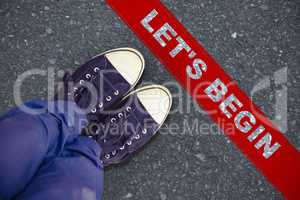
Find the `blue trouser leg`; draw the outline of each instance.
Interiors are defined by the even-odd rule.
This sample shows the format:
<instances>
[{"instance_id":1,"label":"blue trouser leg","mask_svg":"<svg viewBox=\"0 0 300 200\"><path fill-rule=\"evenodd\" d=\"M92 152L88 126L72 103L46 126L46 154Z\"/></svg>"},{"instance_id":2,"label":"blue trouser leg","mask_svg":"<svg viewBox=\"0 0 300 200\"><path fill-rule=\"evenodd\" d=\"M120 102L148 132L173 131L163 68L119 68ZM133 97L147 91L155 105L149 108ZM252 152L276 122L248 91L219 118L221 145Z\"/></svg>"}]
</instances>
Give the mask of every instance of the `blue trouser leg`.
<instances>
[{"instance_id":1,"label":"blue trouser leg","mask_svg":"<svg viewBox=\"0 0 300 200\"><path fill-rule=\"evenodd\" d=\"M0 118L0 196L5 199L9 199L16 196L20 199L48 199L51 197L58 199L85 199L80 197L87 194L94 195L98 198L101 196L103 184L103 170L99 160L100 148L95 141L79 136L79 131L68 124L68 116L55 110L50 112L45 111L40 114L36 115L26 113L17 108L10 111ZM31 101L25 105L34 110L47 108L47 103L40 101ZM66 102L54 102L65 105L70 104ZM62 196L57 196L60 192Z\"/></svg>"},{"instance_id":2,"label":"blue trouser leg","mask_svg":"<svg viewBox=\"0 0 300 200\"><path fill-rule=\"evenodd\" d=\"M65 147L65 150L62 155L51 160L42 165L42 166L38 171L34 178L27 187L24 192L17 196L15 200L54 200L100 200L103 186L103 172L100 165L95 160L94 162L96 156L100 157L99 153L100 153L98 145L88 138L80 137L73 143ZM82 151L82 147L86 147L86 149Z\"/></svg>"}]
</instances>

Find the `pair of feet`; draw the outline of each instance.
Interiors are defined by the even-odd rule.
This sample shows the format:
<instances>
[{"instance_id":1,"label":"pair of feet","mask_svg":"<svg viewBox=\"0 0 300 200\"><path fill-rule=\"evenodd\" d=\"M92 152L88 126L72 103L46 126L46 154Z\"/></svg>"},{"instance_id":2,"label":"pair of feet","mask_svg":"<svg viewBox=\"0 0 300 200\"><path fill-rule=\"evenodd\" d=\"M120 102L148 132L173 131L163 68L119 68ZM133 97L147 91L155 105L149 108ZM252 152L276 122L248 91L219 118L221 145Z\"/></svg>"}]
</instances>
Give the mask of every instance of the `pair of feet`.
<instances>
[{"instance_id":1,"label":"pair of feet","mask_svg":"<svg viewBox=\"0 0 300 200\"><path fill-rule=\"evenodd\" d=\"M74 101L79 109L86 115L88 122L87 126L82 130L82 134L94 139L98 142L102 149L101 160L104 166L108 166L112 164L117 164L127 159L132 153L136 151L148 142L155 134L164 122L170 110L172 102L171 95L167 88L159 85L151 85L133 90L139 81L144 70L145 62L141 53L134 49L128 48L121 48L108 51L96 56L80 67L72 74L66 74L64 77L64 86L55 98Z\"/></svg>"}]
</instances>

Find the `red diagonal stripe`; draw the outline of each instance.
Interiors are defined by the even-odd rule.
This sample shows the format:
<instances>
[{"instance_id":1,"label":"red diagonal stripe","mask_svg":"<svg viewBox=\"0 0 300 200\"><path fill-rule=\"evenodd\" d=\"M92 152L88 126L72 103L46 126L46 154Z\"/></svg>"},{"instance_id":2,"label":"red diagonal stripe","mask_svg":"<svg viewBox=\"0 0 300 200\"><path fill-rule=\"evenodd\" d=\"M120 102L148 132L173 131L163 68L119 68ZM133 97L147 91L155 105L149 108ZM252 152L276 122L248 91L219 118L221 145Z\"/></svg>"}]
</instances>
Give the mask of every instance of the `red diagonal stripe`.
<instances>
[{"instance_id":1,"label":"red diagonal stripe","mask_svg":"<svg viewBox=\"0 0 300 200\"><path fill-rule=\"evenodd\" d=\"M223 128L227 125L234 127L234 134L225 129L224 132L262 173L283 195L289 199L296 199L300 198L300 158L299 153L259 109L251 100L225 72L220 66L162 3L158 0L107 0L108 3L127 24L175 77L181 84L196 100L201 107L209 113L213 120ZM213 90L208 90L208 86L212 86L212 83L223 83L227 90L220 94L221 100ZM182 40L186 43L185 49L177 52L174 50ZM262 132L256 131L259 127L263 127ZM148 18L145 17L151 13L154 14ZM261 133L256 137L254 137L255 133ZM197 55L192 57L192 51ZM221 108L226 108L227 112L223 111ZM173 57L169 54L173 50ZM209 93L213 97L208 97ZM230 108L230 103L234 109ZM247 139L253 135L252 139ZM144 20L144 24L140 22ZM166 29L162 29L163 25ZM190 74L186 72L190 70ZM219 106L223 103L223 107ZM217 112L209 112L213 110Z\"/></svg>"}]
</instances>

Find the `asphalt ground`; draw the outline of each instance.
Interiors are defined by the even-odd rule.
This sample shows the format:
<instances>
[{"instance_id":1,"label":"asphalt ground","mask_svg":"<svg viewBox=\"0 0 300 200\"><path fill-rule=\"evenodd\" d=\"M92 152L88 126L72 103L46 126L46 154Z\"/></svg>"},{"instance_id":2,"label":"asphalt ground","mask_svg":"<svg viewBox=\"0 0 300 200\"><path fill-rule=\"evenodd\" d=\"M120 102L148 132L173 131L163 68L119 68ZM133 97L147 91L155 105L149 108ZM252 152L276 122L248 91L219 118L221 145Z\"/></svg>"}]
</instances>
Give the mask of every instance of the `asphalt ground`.
<instances>
[{"instance_id":1,"label":"asphalt ground","mask_svg":"<svg viewBox=\"0 0 300 200\"><path fill-rule=\"evenodd\" d=\"M141 200L162 200L227 199L282 199L282 197L240 152L213 124L209 117L198 108L187 94L183 91L155 57L151 53L119 19L103 0L0 0L0 112L2 113L15 106L13 87L18 75L30 69L46 70L53 67L56 71L74 69L93 56L108 49L127 46L139 49L145 56L146 66L141 85L152 83L167 85L174 95L173 110L160 134L128 163L117 167L111 168L105 172L105 190L103 200L120 200L124 199ZM163 0L179 19L216 59L223 67L272 119L276 118L285 135L300 150L300 108L300 72L299 68L300 60L299 32L300 28L300 0ZM47 98L47 81L42 76L32 76L22 87L22 99L27 100L34 98ZM282 80L279 86L275 84L277 80Z\"/></svg>"}]
</instances>

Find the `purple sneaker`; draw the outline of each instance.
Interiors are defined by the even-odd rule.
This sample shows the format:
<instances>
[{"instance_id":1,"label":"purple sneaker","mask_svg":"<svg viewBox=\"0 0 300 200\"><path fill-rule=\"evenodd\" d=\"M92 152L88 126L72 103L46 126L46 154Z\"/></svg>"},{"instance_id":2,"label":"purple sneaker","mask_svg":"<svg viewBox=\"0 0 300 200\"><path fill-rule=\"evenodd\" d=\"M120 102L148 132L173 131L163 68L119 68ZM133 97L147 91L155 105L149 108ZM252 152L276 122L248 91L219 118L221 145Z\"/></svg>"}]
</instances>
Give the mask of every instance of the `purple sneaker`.
<instances>
[{"instance_id":1,"label":"purple sneaker","mask_svg":"<svg viewBox=\"0 0 300 200\"><path fill-rule=\"evenodd\" d=\"M65 75L63 80L64 84L59 90L55 98L56 100L59 99L74 101L84 114L88 114L88 121L89 117L93 117L93 114L99 113L111 107L115 103L120 101L129 91L133 89L139 80L143 72L145 63L144 59L141 53L134 49L130 48L120 48L105 52L94 57L75 71L72 75L68 74Z\"/></svg>"},{"instance_id":2,"label":"purple sneaker","mask_svg":"<svg viewBox=\"0 0 300 200\"><path fill-rule=\"evenodd\" d=\"M172 98L168 89L162 86L156 85L152 85L150 86L144 87L134 91L127 95L118 105L114 107L110 114L105 115L101 114L97 114L97 119L86 128L87 132L91 133L90 137L92 137L99 143L102 148L102 152L101 159L104 166L120 163L128 158L130 154L136 151L149 141L163 124L170 110L172 103Z\"/></svg>"}]
</instances>

